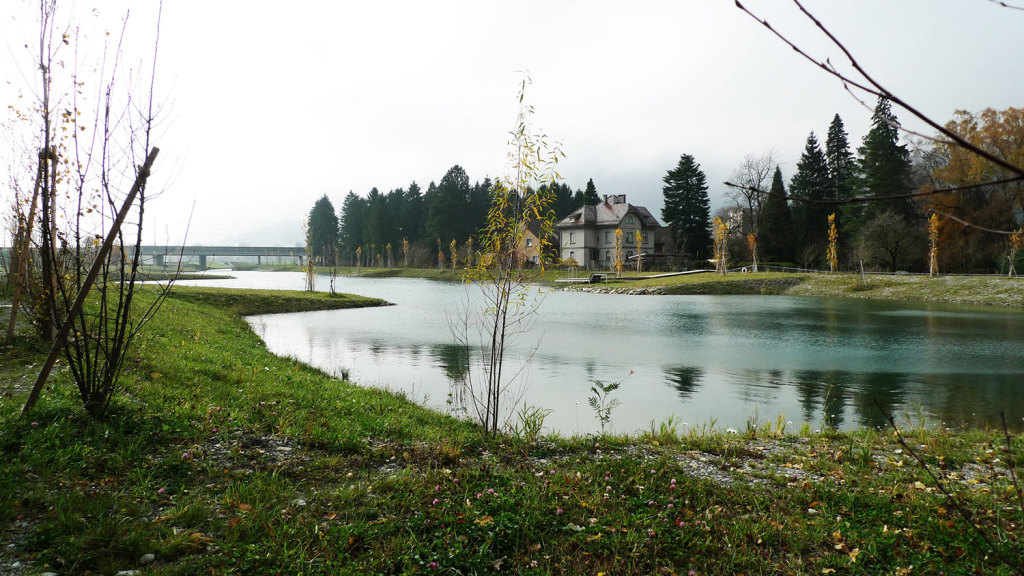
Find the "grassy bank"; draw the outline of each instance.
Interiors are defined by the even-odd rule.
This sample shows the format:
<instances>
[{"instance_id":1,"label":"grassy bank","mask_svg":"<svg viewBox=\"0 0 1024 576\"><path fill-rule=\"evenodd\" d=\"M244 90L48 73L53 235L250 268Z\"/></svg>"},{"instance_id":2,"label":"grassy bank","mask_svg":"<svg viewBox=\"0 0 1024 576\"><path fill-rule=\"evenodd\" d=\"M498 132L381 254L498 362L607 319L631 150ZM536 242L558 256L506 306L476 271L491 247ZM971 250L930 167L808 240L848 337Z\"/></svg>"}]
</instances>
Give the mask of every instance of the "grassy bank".
<instances>
[{"instance_id":1,"label":"grassy bank","mask_svg":"<svg viewBox=\"0 0 1024 576\"><path fill-rule=\"evenodd\" d=\"M634 437L541 438L482 437L476 427L422 408L390 393L351 385L296 362L269 354L238 313L307 309L309 298L335 305L345 299L180 288L151 323L128 369L111 415L101 423L86 418L65 375L59 375L28 420L17 415L42 348L33 344L0 347L0 574L110 574L134 568L153 574L727 574L1011 573L993 558L889 432L815 433L781 421L732 433L716 430L693 434L668 421ZM1022 550L1016 527L1022 520L1008 476L1000 436L993 432L928 430L916 424L906 430L911 446L946 477L991 534L1000 526L1004 549ZM1018 440L1012 455L1018 462L1024 455Z\"/></svg>"},{"instance_id":2,"label":"grassy bank","mask_svg":"<svg viewBox=\"0 0 1024 576\"><path fill-rule=\"evenodd\" d=\"M641 280L623 279L604 284L575 288L590 291L644 294L756 294L883 299L888 300L911 300L962 304L1024 307L1024 279L999 277L962 277L946 276L935 278L913 275L869 275L847 274L732 273L725 276L709 273Z\"/></svg>"}]
</instances>

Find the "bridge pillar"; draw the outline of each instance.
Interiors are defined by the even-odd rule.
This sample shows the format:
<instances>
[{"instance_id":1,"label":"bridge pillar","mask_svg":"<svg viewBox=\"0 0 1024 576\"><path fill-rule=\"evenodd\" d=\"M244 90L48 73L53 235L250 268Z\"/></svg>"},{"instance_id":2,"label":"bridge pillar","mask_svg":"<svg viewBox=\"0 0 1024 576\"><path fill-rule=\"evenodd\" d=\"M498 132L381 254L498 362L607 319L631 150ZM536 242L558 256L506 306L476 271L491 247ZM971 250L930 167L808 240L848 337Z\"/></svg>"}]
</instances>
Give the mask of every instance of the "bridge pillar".
<instances>
[{"instance_id":1,"label":"bridge pillar","mask_svg":"<svg viewBox=\"0 0 1024 576\"><path fill-rule=\"evenodd\" d=\"M257 264L258 266L261 265L261 255L257 255Z\"/></svg>"},{"instance_id":2,"label":"bridge pillar","mask_svg":"<svg viewBox=\"0 0 1024 576\"><path fill-rule=\"evenodd\" d=\"M199 255L199 266L200 270L206 270L207 268L207 256L205 255Z\"/></svg>"},{"instance_id":3,"label":"bridge pillar","mask_svg":"<svg viewBox=\"0 0 1024 576\"><path fill-rule=\"evenodd\" d=\"M155 255L154 256L154 266L163 267L164 265L164 255L162 254L157 254Z\"/></svg>"}]
</instances>

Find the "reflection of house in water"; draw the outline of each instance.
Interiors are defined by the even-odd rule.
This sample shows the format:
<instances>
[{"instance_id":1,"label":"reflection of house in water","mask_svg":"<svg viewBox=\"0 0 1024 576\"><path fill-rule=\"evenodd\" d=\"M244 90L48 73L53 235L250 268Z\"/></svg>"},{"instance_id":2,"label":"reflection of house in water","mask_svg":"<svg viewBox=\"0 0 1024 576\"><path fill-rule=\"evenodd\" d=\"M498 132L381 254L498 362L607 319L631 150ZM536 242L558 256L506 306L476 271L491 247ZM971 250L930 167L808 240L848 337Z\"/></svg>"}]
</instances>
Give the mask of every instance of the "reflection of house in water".
<instances>
[{"instance_id":1,"label":"reflection of house in water","mask_svg":"<svg viewBox=\"0 0 1024 576\"><path fill-rule=\"evenodd\" d=\"M704 369L697 367L680 366L665 369L665 373L667 380L676 390L682 400L686 401L690 400L695 392L700 386L705 373Z\"/></svg>"}]
</instances>

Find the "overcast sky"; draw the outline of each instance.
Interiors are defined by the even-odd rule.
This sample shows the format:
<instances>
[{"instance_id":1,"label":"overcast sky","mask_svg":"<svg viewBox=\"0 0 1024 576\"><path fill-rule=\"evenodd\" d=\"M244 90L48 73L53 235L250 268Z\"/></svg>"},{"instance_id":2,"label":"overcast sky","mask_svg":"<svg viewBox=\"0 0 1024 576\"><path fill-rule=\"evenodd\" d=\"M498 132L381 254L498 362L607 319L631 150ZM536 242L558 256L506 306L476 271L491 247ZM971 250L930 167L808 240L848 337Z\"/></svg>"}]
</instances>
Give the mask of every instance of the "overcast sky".
<instances>
[{"instance_id":1,"label":"overcast sky","mask_svg":"<svg viewBox=\"0 0 1024 576\"><path fill-rule=\"evenodd\" d=\"M867 129L871 115L840 84L809 64L734 6L732 0L602 1L455 1L294 2L169 0L163 8L156 89L166 104L155 144L162 148L153 183L166 191L150 205L147 242L180 243L192 212L188 244L293 245L302 241L301 223L317 198L326 193L338 209L345 195L438 181L451 166L459 163L474 181L502 175L508 133L514 121L520 71L528 70L534 81L526 96L535 108L534 123L565 149L560 173L574 190L593 178L599 194L625 194L631 203L647 206L660 220L662 178L684 153L693 155L708 176L713 209L723 204L724 181L746 155L775 150L788 183L810 131L822 139L834 114L841 114L855 149ZM938 120L947 121L954 111L1024 106L1024 13L984 0L806 0L806 4L848 47L881 83ZM3 108L32 92L32 56L23 44L34 41L36 8L20 0L3 0L13 8L0 23ZM846 68L846 63L792 4L778 0L750 0L745 4L806 48ZM149 60L152 49L156 1L131 1L127 61ZM85 28L117 30L127 2L79 2L74 8ZM79 41L79 54L97 54L102 35L94 32ZM921 128L899 109L896 114L908 127Z\"/></svg>"}]
</instances>

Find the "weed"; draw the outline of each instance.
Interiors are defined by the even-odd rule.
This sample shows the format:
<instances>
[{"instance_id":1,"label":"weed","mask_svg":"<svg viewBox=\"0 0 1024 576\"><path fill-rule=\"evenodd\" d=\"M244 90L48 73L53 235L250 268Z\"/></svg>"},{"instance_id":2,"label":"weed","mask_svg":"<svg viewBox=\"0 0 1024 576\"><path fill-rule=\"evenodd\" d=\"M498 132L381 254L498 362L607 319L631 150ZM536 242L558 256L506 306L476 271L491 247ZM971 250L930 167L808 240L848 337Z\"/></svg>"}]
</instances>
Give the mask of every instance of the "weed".
<instances>
[{"instance_id":1,"label":"weed","mask_svg":"<svg viewBox=\"0 0 1024 576\"><path fill-rule=\"evenodd\" d=\"M621 403L618 399L609 398L611 394L621 386L621 382L616 382L606 383L596 379L591 387L591 395L588 399L588 403L594 411L597 418L600 422L602 433L604 433L606 426L610 423L612 411Z\"/></svg>"}]
</instances>

